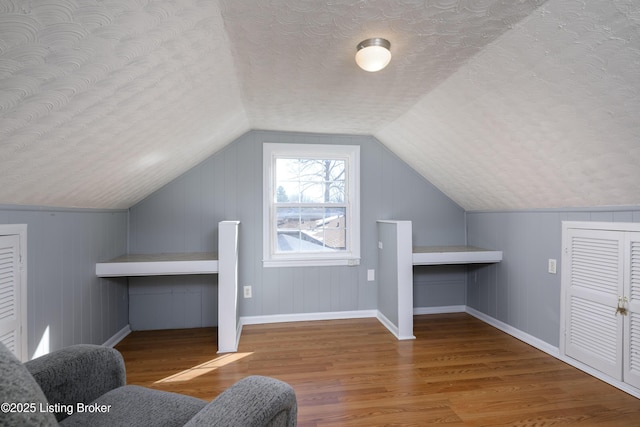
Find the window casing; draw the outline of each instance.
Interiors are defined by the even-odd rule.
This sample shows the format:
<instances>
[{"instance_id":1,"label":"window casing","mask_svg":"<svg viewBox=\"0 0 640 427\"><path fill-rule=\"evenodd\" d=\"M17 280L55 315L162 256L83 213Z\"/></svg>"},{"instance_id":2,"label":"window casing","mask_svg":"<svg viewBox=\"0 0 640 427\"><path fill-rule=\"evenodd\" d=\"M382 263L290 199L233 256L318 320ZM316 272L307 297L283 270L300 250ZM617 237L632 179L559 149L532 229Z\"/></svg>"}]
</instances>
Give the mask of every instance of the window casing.
<instances>
[{"instance_id":1,"label":"window casing","mask_svg":"<svg viewBox=\"0 0 640 427\"><path fill-rule=\"evenodd\" d=\"M358 265L360 260L359 155L359 146L312 144L279 144L265 143L263 147L264 162L263 231L263 259L266 266Z\"/></svg>"}]
</instances>

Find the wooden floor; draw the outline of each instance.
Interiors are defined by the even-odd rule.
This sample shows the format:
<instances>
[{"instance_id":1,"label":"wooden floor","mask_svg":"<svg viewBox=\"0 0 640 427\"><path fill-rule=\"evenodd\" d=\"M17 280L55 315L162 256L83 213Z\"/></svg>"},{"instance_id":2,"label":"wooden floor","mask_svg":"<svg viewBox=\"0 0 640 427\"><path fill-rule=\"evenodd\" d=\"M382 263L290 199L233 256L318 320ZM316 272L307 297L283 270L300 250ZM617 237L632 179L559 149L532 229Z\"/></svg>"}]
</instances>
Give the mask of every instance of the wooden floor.
<instances>
[{"instance_id":1,"label":"wooden floor","mask_svg":"<svg viewBox=\"0 0 640 427\"><path fill-rule=\"evenodd\" d=\"M585 426L640 426L640 400L582 372L466 314L455 314L415 316L414 323L415 341L397 341L376 319L361 319L244 326L238 353L216 355L215 329L132 332L117 347L124 355L129 383L187 394L209 400L239 379L251 374L272 376L287 382L295 388L299 407L298 426L378 426L383 425L422 426L436 424L455 426L543 426L579 424Z\"/></svg>"}]
</instances>

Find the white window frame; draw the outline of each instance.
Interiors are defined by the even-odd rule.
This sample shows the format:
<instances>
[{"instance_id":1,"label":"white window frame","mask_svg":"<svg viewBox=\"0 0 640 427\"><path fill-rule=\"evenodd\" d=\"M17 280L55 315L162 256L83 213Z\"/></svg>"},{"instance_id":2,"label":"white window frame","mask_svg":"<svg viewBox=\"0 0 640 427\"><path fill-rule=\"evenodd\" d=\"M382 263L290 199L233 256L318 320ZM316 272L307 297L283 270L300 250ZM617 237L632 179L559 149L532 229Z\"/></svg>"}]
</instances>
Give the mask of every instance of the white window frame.
<instances>
[{"instance_id":1,"label":"white window frame","mask_svg":"<svg viewBox=\"0 0 640 427\"><path fill-rule=\"evenodd\" d=\"M355 145L302 144L287 143L263 143L263 266L269 267L322 266L330 266L359 265L360 261L360 147ZM315 253L276 253L277 229L271 225L275 224L275 160L282 157L295 158L344 159L347 163L346 194L346 213L349 223L347 230L347 247L345 251Z\"/></svg>"}]
</instances>

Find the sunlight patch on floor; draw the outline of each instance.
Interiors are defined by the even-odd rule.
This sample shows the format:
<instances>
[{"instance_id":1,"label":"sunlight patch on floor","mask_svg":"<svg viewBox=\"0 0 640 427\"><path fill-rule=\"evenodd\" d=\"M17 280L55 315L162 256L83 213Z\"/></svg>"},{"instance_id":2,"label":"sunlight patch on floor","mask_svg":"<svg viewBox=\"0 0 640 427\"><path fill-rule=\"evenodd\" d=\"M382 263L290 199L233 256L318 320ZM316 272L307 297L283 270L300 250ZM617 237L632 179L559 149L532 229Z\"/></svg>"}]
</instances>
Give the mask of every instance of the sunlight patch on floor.
<instances>
[{"instance_id":1,"label":"sunlight patch on floor","mask_svg":"<svg viewBox=\"0 0 640 427\"><path fill-rule=\"evenodd\" d=\"M246 353L232 353L224 354L216 358L201 364L175 374L155 382L155 384L161 383L178 382L188 381L199 376L203 375L240 360L252 354L252 352Z\"/></svg>"}]
</instances>

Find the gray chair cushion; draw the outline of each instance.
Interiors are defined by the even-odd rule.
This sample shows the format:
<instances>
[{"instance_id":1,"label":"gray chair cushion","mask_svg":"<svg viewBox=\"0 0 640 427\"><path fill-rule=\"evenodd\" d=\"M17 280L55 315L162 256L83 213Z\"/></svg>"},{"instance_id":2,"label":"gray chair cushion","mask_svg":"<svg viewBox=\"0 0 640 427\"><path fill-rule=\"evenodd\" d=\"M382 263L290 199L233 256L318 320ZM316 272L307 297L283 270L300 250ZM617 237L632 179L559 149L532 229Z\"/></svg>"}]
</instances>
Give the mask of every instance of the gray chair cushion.
<instances>
[{"instance_id":1,"label":"gray chair cushion","mask_svg":"<svg viewBox=\"0 0 640 427\"><path fill-rule=\"evenodd\" d=\"M261 376L249 376L237 382L222 393L189 421L185 427L198 427L202 426L213 427L282 427L295 426L297 422L297 402L295 392L289 384L272 378Z\"/></svg>"},{"instance_id":2,"label":"gray chair cushion","mask_svg":"<svg viewBox=\"0 0 640 427\"><path fill-rule=\"evenodd\" d=\"M57 425L54 415L47 411L48 405L47 399L38 385L26 368L4 345L0 343L0 402L15 406L8 408L17 410L8 412L4 410L0 413L2 425L13 426L53 426ZM16 409L23 409L24 405L13 405L20 404L29 404L26 411Z\"/></svg>"},{"instance_id":3,"label":"gray chair cushion","mask_svg":"<svg viewBox=\"0 0 640 427\"><path fill-rule=\"evenodd\" d=\"M63 408L55 414L57 420L61 422L71 411L66 408L72 408L79 404L88 404L109 391L126 384L125 366L122 356L117 350L108 347L85 344L79 344L55 351L27 362L24 365L33 377L40 387L50 404Z\"/></svg>"},{"instance_id":4,"label":"gray chair cushion","mask_svg":"<svg viewBox=\"0 0 640 427\"><path fill-rule=\"evenodd\" d=\"M199 399L184 395L156 390L133 385L129 385L110 391L89 404L89 409L95 404L106 412L77 412L61 421L59 425L68 426L89 426L93 427L106 426L147 426L151 425L155 427L168 426L183 426L208 403Z\"/></svg>"}]
</instances>

